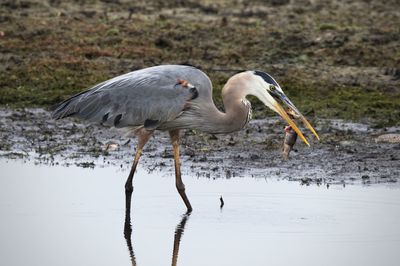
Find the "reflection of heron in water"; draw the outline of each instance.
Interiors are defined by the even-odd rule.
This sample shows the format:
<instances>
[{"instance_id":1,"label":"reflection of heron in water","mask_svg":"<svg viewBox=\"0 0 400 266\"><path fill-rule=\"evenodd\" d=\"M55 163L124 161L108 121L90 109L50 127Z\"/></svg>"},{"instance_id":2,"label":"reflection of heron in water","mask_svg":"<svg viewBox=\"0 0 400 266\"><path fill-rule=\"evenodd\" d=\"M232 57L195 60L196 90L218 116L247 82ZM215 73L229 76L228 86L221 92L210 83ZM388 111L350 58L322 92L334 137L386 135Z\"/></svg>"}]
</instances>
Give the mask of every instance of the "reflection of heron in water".
<instances>
[{"instance_id":1,"label":"reflection of heron in water","mask_svg":"<svg viewBox=\"0 0 400 266\"><path fill-rule=\"evenodd\" d=\"M136 266L136 258L133 250L132 237L132 229L130 213L131 207L131 199L127 197L127 202L125 212L124 235L130 255L132 266ZM175 230L174 236L174 240L172 256L172 266L176 266L179 252L180 243L182 236L184 232L186 223L190 215L190 212L186 212L182 217L181 221L177 226Z\"/></svg>"},{"instance_id":2,"label":"reflection of heron in water","mask_svg":"<svg viewBox=\"0 0 400 266\"><path fill-rule=\"evenodd\" d=\"M119 128L125 127L134 130L138 137L138 142L135 156L130 173L125 185L126 194L132 193L133 189L132 181L135 170L142 153L143 148L155 130L164 130L169 132L174 152L176 183L176 187L189 212L193 209L185 192L185 187L181 178L179 155L179 133L181 129L193 129L216 134L230 133L242 129L248 122L251 116L251 105L246 99L246 95L254 95L268 107L283 117L307 145L309 144L289 115L294 115L302 120L305 125L319 138L314 129L302 115L284 93L279 85L269 74L258 71L247 71L232 76L225 85L222 91L222 96L225 112L219 111L212 100L212 85L208 76L198 69L190 66L164 65L143 69L122 75L101 83L86 91L71 97L58 105L53 113L53 117L57 119L73 116ZM290 109L285 111L281 104L286 106Z\"/></svg>"},{"instance_id":3,"label":"reflection of heron in water","mask_svg":"<svg viewBox=\"0 0 400 266\"><path fill-rule=\"evenodd\" d=\"M176 266L178 257L180 244L181 238L184 232L186 223L190 215L190 212L187 212L187 213L183 215L181 220L179 224L177 226L175 231L174 240L173 250L172 259L172 266Z\"/></svg>"},{"instance_id":4,"label":"reflection of heron in water","mask_svg":"<svg viewBox=\"0 0 400 266\"><path fill-rule=\"evenodd\" d=\"M129 252L131 258L132 266L136 266L136 260L133 249L132 240L132 229L130 212L131 208L131 200L129 197L129 204L127 201L125 212L124 232L124 237L126 241Z\"/></svg>"}]
</instances>

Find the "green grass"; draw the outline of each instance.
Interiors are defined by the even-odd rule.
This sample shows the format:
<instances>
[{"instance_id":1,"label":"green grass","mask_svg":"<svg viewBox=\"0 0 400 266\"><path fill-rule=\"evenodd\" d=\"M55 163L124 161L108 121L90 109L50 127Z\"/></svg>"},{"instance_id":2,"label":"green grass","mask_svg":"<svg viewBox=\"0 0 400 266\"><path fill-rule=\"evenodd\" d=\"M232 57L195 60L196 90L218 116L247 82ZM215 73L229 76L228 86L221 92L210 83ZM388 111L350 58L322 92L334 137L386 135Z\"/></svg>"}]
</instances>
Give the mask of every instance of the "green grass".
<instances>
[{"instance_id":1,"label":"green grass","mask_svg":"<svg viewBox=\"0 0 400 266\"><path fill-rule=\"evenodd\" d=\"M220 92L227 79L239 69L259 69L272 73L299 109L310 116L356 120L369 120L379 126L399 125L400 79L396 76L384 77L385 68L397 73L400 60L400 34L398 17L390 14L399 4L395 1L390 5L375 1L355 1L350 8L345 4L337 6L334 1L323 5L303 5L294 1L288 1L278 5L275 1L244 1L248 4L222 0L216 1L184 1L180 3L156 0L131 2L125 1L74 1L70 2L38 0L33 2L28 0L19 5L7 0L0 5L0 29L4 36L0 36L0 105L12 107L47 107L111 77L137 69L160 64L190 64L201 67L213 80L216 105L221 106ZM363 69L377 68L376 73L354 85L335 79L336 71L342 68L351 67ZM273 114L256 101L253 101L256 117ZM319 69L332 69L332 73L321 78ZM376 9L383 12L369 12ZM133 12L129 19L129 9Z\"/></svg>"},{"instance_id":2,"label":"green grass","mask_svg":"<svg viewBox=\"0 0 400 266\"><path fill-rule=\"evenodd\" d=\"M400 94L391 95L383 93L377 90L373 90L367 91L358 87L351 87L341 86L333 89L323 90L311 87L288 84L286 88L288 94L292 98L294 103L307 115L322 118L340 118L355 121L367 121L371 122L376 126L381 126L398 125L400 120Z\"/></svg>"}]
</instances>

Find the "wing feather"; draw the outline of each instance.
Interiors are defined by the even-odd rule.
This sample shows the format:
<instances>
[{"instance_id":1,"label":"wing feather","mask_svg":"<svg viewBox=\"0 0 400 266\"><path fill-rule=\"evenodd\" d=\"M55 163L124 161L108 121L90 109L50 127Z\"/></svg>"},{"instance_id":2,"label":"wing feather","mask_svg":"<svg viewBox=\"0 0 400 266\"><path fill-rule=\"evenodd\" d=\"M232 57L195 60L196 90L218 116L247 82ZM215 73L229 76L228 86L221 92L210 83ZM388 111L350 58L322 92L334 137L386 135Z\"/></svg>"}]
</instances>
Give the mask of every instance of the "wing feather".
<instances>
[{"instance_id":1,"label":"wing feather","mask_svg":"<svg viewBox=\"0 0 400 266\"><path fill-rule=\"evenodd\" d=\"M176 81L179 79L185 79L196 86L207 86L211 89L208 77L202 72L194 67L173 65L164 65L131 72L111 79L101 83L62 102L55 107L52 117L56 119L73 116L93 122L102 123L109 126L121 127L132 126L139 126L144 125L146 120L151 121L159 121L158 124L170 121L174 119L182 113L186 103L194 97L197 97L198 91L194 91L182 86ZM153 126L157 124L152 123Z\"/></svg>"}]
</instances>

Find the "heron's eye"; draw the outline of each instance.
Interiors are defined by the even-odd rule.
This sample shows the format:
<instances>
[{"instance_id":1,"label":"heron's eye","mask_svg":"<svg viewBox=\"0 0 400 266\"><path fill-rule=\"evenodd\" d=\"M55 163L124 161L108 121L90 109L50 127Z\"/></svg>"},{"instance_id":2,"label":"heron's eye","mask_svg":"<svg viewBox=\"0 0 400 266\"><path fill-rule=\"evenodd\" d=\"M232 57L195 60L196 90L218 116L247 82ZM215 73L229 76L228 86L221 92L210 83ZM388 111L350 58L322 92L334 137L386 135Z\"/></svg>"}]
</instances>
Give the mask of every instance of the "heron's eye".
<instances>
[{"instance_id":1,"label":"heron's eye","mask_svg":"<svg viewBox=\"0 0 400 266\"><path fill-rule=\"evenodd\" d=\"M273 85L270 85L269 88L271 92L275 91L276 89L277 88Z\"/></svg>"}]
</instances>

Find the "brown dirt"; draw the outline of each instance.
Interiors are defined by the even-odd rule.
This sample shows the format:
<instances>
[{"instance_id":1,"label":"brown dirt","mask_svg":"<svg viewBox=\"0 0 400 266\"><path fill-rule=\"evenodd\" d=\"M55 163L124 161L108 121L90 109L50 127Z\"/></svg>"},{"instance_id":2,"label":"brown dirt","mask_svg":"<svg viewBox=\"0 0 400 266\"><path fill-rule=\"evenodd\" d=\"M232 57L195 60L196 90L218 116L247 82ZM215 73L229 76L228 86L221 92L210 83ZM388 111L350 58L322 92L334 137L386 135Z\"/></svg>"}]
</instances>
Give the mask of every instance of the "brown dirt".
<instances>
[{"instance_id":1,"label":"brown dirt","mask_svg":"<svg viewBox=\"0 0 400 266\"><path fill-rule=\"evenodd\" d=\"M226 135L211 135L186 130L182 135L182 170L184 174L193 174L209 178L230 178L236 176L251 176L257 178L272 178L298 180L305 184L315 183L320 184L338 183L342 184L351 183L388 183L397 182L400 176L400 143L380 142L375 141L382 135L393 134L399 135L400 128L374 129L365 124L347 123L340 120L325 120L313 121L321 137L321 142L311 141L311 149L298 141L288 161L283 160L281 154L282 143L284 136L284 123L276 118L264 120L254 120L242 131ZM124 136L116 130L94 125L83 124L76 120L66 119L62 121L52 121L49 113L42 109L28 109L20 110L0 109L0 156L4 158L28 160L33 160L38 163L49 164L77 165L83 167L103 167L109 165L119 165L123 168L129 168L134 152L135 140ZM140 164L150 171L158 170L173 171L171 146L167 134L158 131L147 145Z\"/></svg>"},{"instance_id":2,"label":"brown dirt","mask_svg":"<svg viewBox=\"0 0 400 266\"><path fill-rule=\"evenodd\" d=\"M341 118L362 121L372 119L377 126L400 125L400 107L400 2L395 0L380 1L376 0L336 1L314 0L279 1L272 0L230 1L223 0L211 1L110 0L106 1L92 0L61 1L57 0L5 0L0 3L0 104L17 107L48 106L108 78L140 68L161 64L190 64L200 67L210 75L214 83L216 103L221 104L220 89L230 75L239 70L258 69L266 71L273 75L300 109L319 118ZM265 109L254 103L256 117L266 117Z\"/></svg>"}]
</instances>

